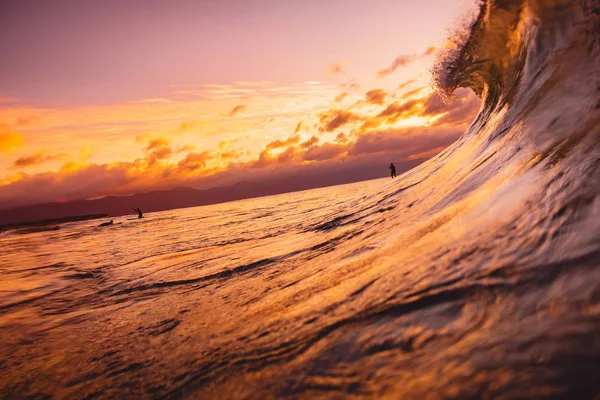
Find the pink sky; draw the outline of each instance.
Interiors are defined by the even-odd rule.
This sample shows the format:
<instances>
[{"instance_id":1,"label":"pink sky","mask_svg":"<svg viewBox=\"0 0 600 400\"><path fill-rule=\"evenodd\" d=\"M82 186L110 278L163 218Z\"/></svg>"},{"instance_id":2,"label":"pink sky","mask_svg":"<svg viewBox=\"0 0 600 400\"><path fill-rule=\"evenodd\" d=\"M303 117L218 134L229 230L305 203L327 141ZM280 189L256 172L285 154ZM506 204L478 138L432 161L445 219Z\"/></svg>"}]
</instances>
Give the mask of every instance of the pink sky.
<instances>
[{"instance_id":1,"label":"pink sky","mask_svg":"<svg viewBox=\"0 0 600 400\"><path fill-rule=\"evenodd\" d=\"M359 79L369 78L373 71L391 62L397 55L421 52L430 45L445 39L446 31L468 3L464 0L316 0L294 1L266 0L146 0L142 2L117 0L14 0L5 2L0 19L0 38L2 89L5 95L23 99L30 103L43 106L112 103L138 99L164 93L179 85L226 84L235 81L270 81L285 83L323 79L326 64L348 59L348 73Z\"/></svg>"},{"instance_id":2,"label":"pink sky","mask_svg":"<svg viewBox=\"0 0 600 400\"><path fill-rule=\"evenodd\" d=\"M64 182L68 174L95 165L113 166L143 160L145 170L152 170L148 157L150 141L160 138L171 151L164 150L159 161L168 169L193 153L220 154L204 166L204 177L231 167L249 166L266 148L274 158L279 152L268 144L298 134L303 142L317 135L320 145L332 143L341 132L356 142L365 129L359 120L401 100L405 94L428 85L431 57L422 55L431 45L442 45L455 21L468 10L471 0L317 0L295 1L257 0L170 0L125 1L121 0L4 0L0 17L0 131L0 208L17 181L21 186L45 173L51 185ZM436 115L414 112L378 128L385 129L429 125ZM324 114L342 108L362 117L355 117L336 130L323 129ZM103 186L76 196L95 196L130 190ZM367 101L367 91L381 89L382 101ZM128 187L134 190L149 186L150 177ZM424 101L431 93L425 89L412 95ZM337 154L351 163L351 153Z\"/></svg>"}]
</instances>

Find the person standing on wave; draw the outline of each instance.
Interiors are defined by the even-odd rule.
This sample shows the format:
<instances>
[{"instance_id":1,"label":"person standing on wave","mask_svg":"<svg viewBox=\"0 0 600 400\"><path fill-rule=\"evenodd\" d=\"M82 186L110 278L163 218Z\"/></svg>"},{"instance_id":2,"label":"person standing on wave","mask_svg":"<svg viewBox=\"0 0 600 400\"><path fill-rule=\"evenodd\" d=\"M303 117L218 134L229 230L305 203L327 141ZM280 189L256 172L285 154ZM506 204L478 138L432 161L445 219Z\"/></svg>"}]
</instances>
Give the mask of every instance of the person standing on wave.
<instances>
[{"instance_id":1,"label":"person standing on wave","mask_svg":"<svg viewBox=\"0 0 600 400\"><path fill-rule=\"evenodd\" d=\"M390 164L389 168L391 173L391 177L394 178L396 177L396 169L393 163L390 163Z\"/></svg>"}]
</instances>

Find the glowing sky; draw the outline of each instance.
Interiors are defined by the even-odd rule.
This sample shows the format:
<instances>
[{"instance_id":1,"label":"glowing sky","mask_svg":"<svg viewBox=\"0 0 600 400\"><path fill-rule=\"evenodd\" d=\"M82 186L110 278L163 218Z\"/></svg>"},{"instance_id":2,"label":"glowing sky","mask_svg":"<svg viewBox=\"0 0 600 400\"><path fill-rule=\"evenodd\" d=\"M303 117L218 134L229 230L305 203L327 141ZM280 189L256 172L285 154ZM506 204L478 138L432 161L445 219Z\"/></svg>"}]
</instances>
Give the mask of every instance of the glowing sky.
<instances>
[{"instance_id":1,"label":"glowing sky","mask_svg":"<svg viewBox=\"0 0 600 400\"><path fill-rule=\"evenodd\" d=\"M111 0L0 0L0 28L0 190L0 208L46 201L94 197L182 185L201 187L233 183L240 174L267 176L270 170L285 168L298 171L306 165L366 162L375 157L397 162L431 155L459 136L477 111L478 101L465 91L449 103L442 103L427 87L434 46L442 45L457 18L472 4L467 0L315 0L293 1L269 0L155 0L135 1Z\"/></svg>"}]
</instances>

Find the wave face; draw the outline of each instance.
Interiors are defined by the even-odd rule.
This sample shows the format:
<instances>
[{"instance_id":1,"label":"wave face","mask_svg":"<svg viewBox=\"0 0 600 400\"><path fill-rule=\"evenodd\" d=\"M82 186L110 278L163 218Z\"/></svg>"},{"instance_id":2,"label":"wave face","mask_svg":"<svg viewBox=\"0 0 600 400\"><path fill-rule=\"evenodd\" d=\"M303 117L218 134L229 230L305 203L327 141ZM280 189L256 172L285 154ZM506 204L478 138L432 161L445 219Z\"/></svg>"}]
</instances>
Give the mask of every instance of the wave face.
<instances>
[{"instance_id":1,"label":"wave face","mask_svg":"<svg viewBox=\"0 0 600 400\"><path fill-rule=\"evenodd\" d=\"M395 180L382 180L206 207L158 213L103 229L88 223L69 223L54 231L21 235L16 232L0 235L0 397L114 398L133 397L246 398L515 398L593 398L600 390L595 372L600 366L600 168L599 7L597 1L549 0L490 0L481 4L480 13L461 39L436 65L436 82L442 91L468 86L484 98L480 114L460 140L431 160Z\"/></svg>"}]
</instances>

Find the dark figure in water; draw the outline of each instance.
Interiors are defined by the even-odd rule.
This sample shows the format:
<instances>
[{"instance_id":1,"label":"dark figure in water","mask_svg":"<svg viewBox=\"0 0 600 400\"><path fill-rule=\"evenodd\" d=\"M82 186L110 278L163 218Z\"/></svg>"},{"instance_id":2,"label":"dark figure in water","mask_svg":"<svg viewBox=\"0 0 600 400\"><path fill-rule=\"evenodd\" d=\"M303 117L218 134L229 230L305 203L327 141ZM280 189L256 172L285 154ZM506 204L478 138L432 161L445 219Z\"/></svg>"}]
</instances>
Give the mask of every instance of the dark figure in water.
<instances>
[{"instance_id":1,"label":"dark figure in water","mask_svg":"<svg viewBox=\"0 0 600 400\"><path fill-rule=\"evenodd\" d=\"M141 210L138 208L134 208L132 209L138 213L138 218L143 218L143 214Z\"/></svg>"},{"instance_id":2,"label":"dark figure in water","mask_svg":"<svg viewBox=\"0 0 600 400\"><path fill-rule=\"evenodd\" d=\"M396 169L393 163L390 163L390 164L389 168L391 173L391 177L394 178L396 177Z\"/></svg>"},{"instance_id":3,"label":"dark figure in water","mask_svg":"<svg viewBox=\"0 0 600 400\"><path fill-rule=\"evenodd\" d=\"M113 225L113 220L108 221L110 222L106 222L99 225L99 227L101 227Z\"/></svg>"}]
</instances>

